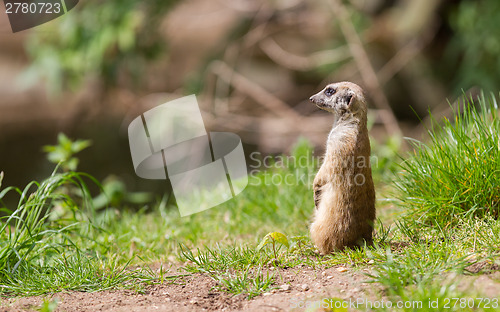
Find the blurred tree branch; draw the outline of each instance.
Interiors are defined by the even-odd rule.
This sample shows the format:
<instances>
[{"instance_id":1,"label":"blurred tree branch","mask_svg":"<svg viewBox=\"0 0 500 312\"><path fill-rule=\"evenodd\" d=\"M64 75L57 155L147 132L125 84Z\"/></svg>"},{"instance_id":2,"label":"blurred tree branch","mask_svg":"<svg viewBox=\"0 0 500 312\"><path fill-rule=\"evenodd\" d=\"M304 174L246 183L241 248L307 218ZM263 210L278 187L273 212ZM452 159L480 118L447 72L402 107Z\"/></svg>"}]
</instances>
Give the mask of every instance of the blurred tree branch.
<instances>
[{"instance_id":1,"label":"blurred tree branch","mask_svg":"<svg viewBox=\"0 0 500 312\"><path fill-rule=\"evenodd\" d=\"M293 123L300 121L303 118L288 105L273 95L263 88L249 80L235 71L225 63L221 61L214 61L211 65L212 71L228 84L232 85L236 89L245 94L270 111L277 115L288 119Z\"/></svg>"},{"instance_id":2,"label":"blurred tree branch","mask_svg":"<svg viewBox=\"0 0 500 312\"><path fill-rule=\"evenodd\" d=\"M372 96L376 107L384 111L380 116L386 128L388 133L395 135L402 136L402 132L395 116L384 93L383 92L380 83L373 67L369 59L361 41L350 19L349 14L340 0L332 0L327 2L338 19L340 27L346 41L366 87Z\"/></svg>"}]
</instances>

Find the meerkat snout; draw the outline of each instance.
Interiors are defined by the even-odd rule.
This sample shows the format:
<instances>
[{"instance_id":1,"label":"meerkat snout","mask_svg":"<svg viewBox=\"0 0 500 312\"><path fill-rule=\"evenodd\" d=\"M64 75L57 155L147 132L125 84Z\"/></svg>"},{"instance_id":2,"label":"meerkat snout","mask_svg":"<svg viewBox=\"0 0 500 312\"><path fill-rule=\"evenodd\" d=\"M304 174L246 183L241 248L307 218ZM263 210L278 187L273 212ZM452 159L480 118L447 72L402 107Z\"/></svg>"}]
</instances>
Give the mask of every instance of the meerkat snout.
<instances>
[{"instance_id":1,"label":"meerkat snout","mask_svg":"<svg viewBox=\"0 0 500 312\"><path fill-rule=\"evenodd\" d=\"M370 159L370 145L367 127L367 107L363 91L358 85L348 82L339 82L327 86L320 92L309 98L318 107L334 114L333 126L328 137L325 156L322 164L314 180L313 185L315 207L313 221L310 229L312 239L322 254L326 254L336 250L341 250L347 247L353 247L372 242L372 234L375 217L375 192L369 163ZM359 165L359 159L368 165ZM346 163L345 159L358 160Z\"/></svg>"}]
</instances>

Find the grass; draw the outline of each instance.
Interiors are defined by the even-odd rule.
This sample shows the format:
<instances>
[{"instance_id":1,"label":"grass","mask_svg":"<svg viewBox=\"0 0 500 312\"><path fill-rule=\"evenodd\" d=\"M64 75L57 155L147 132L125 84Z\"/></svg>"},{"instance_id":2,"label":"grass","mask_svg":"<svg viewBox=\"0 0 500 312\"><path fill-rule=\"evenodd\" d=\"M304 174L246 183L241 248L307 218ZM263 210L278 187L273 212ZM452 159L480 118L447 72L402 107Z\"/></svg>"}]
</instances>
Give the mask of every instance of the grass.
<instances>
[{"instance_id":1,"label":"grass","mask_svg":"<svg viewBox=\"0 0 500 312\"><path fill-rule=\"evenodd\" d=\"M242 271L232 271L234 272L227 271L226 273L215 275L214 278L218 284L219 290L226 291L234 295L246 294L248 299L250 299L258 295L271 289L274 283L275 275L268 271L264 274L261 267L258 268L251 273L252 268L250 264Z\"/></svg>"},{"instance_id":2,"label":"grass","mask_svg":"<svg viewBox=\"0 0 500 312\"><path fill-rule=\"evenodd\" d=\"M124 266L118 264L112 260L107 260L99 261L92 257L78 255L66 256L63 254L50 261L50 265L40 266L31 265L24 268L11 280L9 279L3 287L6 288L8 294L25 295L31 296L70 290L77 291L93 292L119 288L128 288L142 291L146 283L156 279L155 274L147 268L140 271L130 271Z\"/></svg>"},{"instance_id":3,"label":"grass","mask_svg":"<svg viewBox=\"0 0 500 312\"><path fill-rule=\"evenodd\" d=\"M0 279L11 278L27 263L36 261L43 253L52 251L64 246L64 242L53 242L55 236L64 237L66 233L83 224L75 220L60 220L60 222L51 222L49 206L56 203L63 204L71 209L76 208L77 205L74 200L65 194L56 192L62 185L78 185L83 193L87 192L79 174L72 173L58 174L54 171L50 177L41 183L32 182L22 190L10 187L3 190L0 194L0 199L4 198L9 192L17 192L20 197L17 207L14 211L3 208L2 212L6 214L1 219L0 238L1 236L0 263Z\"/></svg>"},{"instance_id":4,"label":"grass","mask_svg":"<svg viewBox=\"0 0 500 312\"><path fill-rule=\"evenodd\" d=\"M435 119L433 126L428 132L430 143L413 141L414 153L402 159L400 172L396 173L396 201L402 211L400 220L390 235L388 247L369 250L367 256L375 260L375 270L370 276L372 282L383 285L387 296L396 300L408 301L413 300L424 302L423 310L442 311L486 310L477 305L471 306L458 305L445 307L445 301L451 298L466 298L478 302L482 297L473 289L459 288L465 276L473 274L466 270L473 264L500 263L500 235L498 212L500 205L500 120L498 116L498 105L494 96L487 98L483 96L478 99L478 108L474 107L471 99L464 99L464 109L454 111L453 123L447 119L439 123ZM394 242L405 242L405 248L394 248ZM429 302L441 302L437 307L429 308ZM402 308L409 311L417 310L413 308ZM499 305L491 306L495 311Z\"/></svg>"},{"instance_id":5,"label":"grass","mask_svg":"<svg viewBox=\"0 0 500 312\"><path fill-rule=\"evenodd\" d=\"M431 141L426 144L421 142L413 141L415 150L413 155L403 161L401 174L397 176L397 185L401 195L400 198L408 212L406 217L407 223L411 220L416 223L414 227L426 226L448 228L454 226L460 220L467 218L482 218L491 215L497 218L500 214L500 145L499 141L500 125L499 109L496 99L493 95L489 97L482 96L478 101L479 105L476 109L472 99L466 99L458 106L464 105L463 110L454 110L454 120L445 119L442 124L434 120L434 125L428 132Z\"/></svg>"},{"instance_id":6,"label":"grass","mask_svg":"<svg viewBox=\"0 0 500 312\"><path fill-rule=\"evenodd\" d=\"M429 303L455 297L479 299L480 294L473 289L460 287L464 279L476 274L466 271L471 265L484 263L499 264L500 223L495 212L498 208L499 123L494 98L482 98L479 102L480 113L470 107L456 114L452 122L446 119L439 127L436 120L429 133L430 141L426 144L415 141L413 154L403 157L399 172L392 174L390 170L398 166L397 144L381 145L374 144L373 153L378 159L373 168L378 187L378 218L374 246L322 256L316 254L308 235L308 225L313 208L311 184L319 163L306 141L300 141L288 157L276 157L271 161L252 156L249 166L255 169L244 192L222 205L181 219L166 196L137 210L119 206L96 208L84 180L95 182L89 177L72 171L58 172L39 184L34 182L23 190L7 188L0 192L0 200L8 192L16 192L21 197L15 210L3 210L0 237L0 291L3 296L45 294L65 290L94 291L126 287L140 291L151 283L166 283L185 274L202 274L214 279L217 290L250 298L272 290L283 283L282 270L307 268L322 269L342 264L354 272L371 271L365 278L378 287L378 297L395 301L422 301L424 310L436 310L428 307ZM164 264L181 265L184 272L164 270ZM160 273L148 268L161 263ZM397 179L397 188L389 192L393 179ZM417 310L412 307L388 310ZM438 309L450 311L442 303Z\"/></svg>"},{"instance_id":7,"label":"grass","mask_svg":"<svg viewBox=\"0 0 500 312\"><path fill-rule=\"evenodd\" d=\"M40 183L32 182L23 189L9 187L0 192L0 201L10 192L16 193L20 196L16 210L2 209L4 215L0 219L0 293L12 295L34 295L65 290L92 291L109 289L122 286L133 280L152 280L152 274L146 270L139 272L131 272L112 258L103 258L90 247L97 242L93 237L99 237L103 231L95 221L95 216L87 186L83 179L89 179L94 182L93 178L85 174L73 172L58 173L58 167L51 176ZM61 214L61 210L67 212Z\"/></svg>"}]
</instances>

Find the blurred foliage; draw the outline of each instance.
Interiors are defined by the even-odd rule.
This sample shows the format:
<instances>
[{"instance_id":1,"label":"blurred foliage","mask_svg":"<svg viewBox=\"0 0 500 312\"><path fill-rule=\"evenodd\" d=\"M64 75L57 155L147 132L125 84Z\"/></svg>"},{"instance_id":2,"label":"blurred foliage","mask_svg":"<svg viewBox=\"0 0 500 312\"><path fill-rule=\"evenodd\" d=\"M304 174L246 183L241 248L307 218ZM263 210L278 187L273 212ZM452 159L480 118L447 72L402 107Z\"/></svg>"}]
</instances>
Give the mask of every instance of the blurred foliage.
<instances>
[{"instance_id":1,"label":"blurred foliage","mask_svg":"<svg viewBox=\"0 0 500 312\"><path fill-rule=\"evenodd\" d=\"M68 14L34 32L27 45L27 49L34 62L26 77L28 81L35 81L42 74L53 91L59 91L68 86L75 88L81 83L83 77L92 76L100 77L108 84L115 84L119 79L124 77L137 85L148 62L165 51L165 43L159 32L160 24L166 13L179 0L137 2L132 0L111 0L82 2ZM440 57L434 59L443 83L447 83L452 75L450 87L455 91L477 85L486 90L493 90L500 81L500 60L497 56L500 52L500 21L497 17L500 7L500 2L496 0L473 1L463 0L453 4L447 4L447 12L441 16L444 24L448 24L452 33L450 37L444 38L446 50L444 63ZM349 6L351 21L360 34L378 24L378 17L353 6ZM242 29L230 31L227 39L228 43L241 39L251 30L251 19L239 24ZM319 75L324 76L336 71L342 63L321 65L317 69ZM345 41L342 37L329 37L328 48L335 48ZM389 5L386 10L393 8Z\"/></svg>"},{"instance_id":2,"label":"blurred foliage","mask_svg":"<svg viewBox=\"0 0 500 312\"><path fill-rule=\"evenodd\" d=\"M43 147L43 151L47 153L47 159L51 162L56 164L60 164L61 168L66 172L71 171L75 171L77 167L79 162L78 158L73 155L83 150L91 145L91 140L79 140L73 141L67 137L64 133L58 133L58 145L47 145Z\"/></svg>"},{"instance_id":3,"label":"blurred foliage","mask_svg":"<svg viewBox=\"0 0 500 312\"><path fill-rule=\"evenodd\" d=\"M124 182L115 176L109 176L103 181L102 186L103 188L101 193L93 199L93 204L96 209L100 209L110 207L118 208L124 205L143 205L152 201L153 197L151 193L145 192L132 192L128 190Z\"/></svg>"},{"instance_id":4,"label":"blurred foliage","mask_svg":"<svg viewBox=\"0 0 500 312\"><path fill-rule=\"evenodd\" d=\"M175 26L179 28L193 24L216 25L204 29L193 27L196 36L186 38L187 44L173 46L171 64L166 73L160 74L147 72L156 56L166 59L166 34L160 32L167 13L179 0L138 2L130 0L111 0L82 2L69 14L34 30L27 47L33 63L25 78L29 81L36 81L43 75L52 91L59 91L80 86L84 78L96 77L108 85L118 85L127 89L137 87L148 93L147 81L170 81L162 91L171 92L182 87L184 93L215 93L219 97L232 97L236 92L224 91L217 79L214 84L210 65L214 59L222 60L252 81L283 81L281 85L270 85L267 91L281 90L280 98L292 106L307 93L301 89L320 83L325 77L329 80L349 79L353 81L363 81L359 66L353 58L333 10L325 10L325 17L318 10L323 4L297 0L297 5L286 6L276 5L276 1L262 0L263 19L256 6L243 13L237 10L231 13L238 19L220 35L212 36L218 44L211 46L205 42L197 42L195 38L210 37L217 30L216 23L202 22L211 15L210 10L193 1L189 10L199 16L199 22L184 17ZM500 21L497 17L500 2L496 0L473 1L467 0L421 5L416 21L405 22L407 14L414 6L404 5L410 1L378 1L377 10L369 10L365 2L344 1L350 21L360 36L375 71L381 75L382 86L398 118L409 117L403 110L410 104L418 112L437 105L448 95L476 86L486 91L495 90L500 81ZM315 27L300 20L310 20L310 15L326 22L328 27ZM260 71L257 64L277 69L275 77L270 71ZM410 23L414 33L397 30ZM263 50L268 38L278 43ZM432 21L420 27L419 20ZM297 58L302 66L291 66ZM412 38L413 44L406 43L407 37ZM284 76L292 82L288 85L284 82Z\"/></svg>"},{"instance_id":5,"label":"blurred foliage","mask_svg":"<svg viewBox=\"0 0 500 312\"><path fill-rule=\"evenodd\" d=\"M448 47L448 54L454 62L459 63L458 72L455 76L454 83L456 89L462 88L466 89L475 86L479 86L483 89L491 91L497 90L500 82L500 36L500 19L498 13L500 10L500 1L496 0L485 0L483 1L461 1L454 12L450 16L450 26L455 33Z\"/></svg>"},{"instance_id":6,"label":"blurred foliage","mask_svg":"<svg viewBox=\"0 0 500 312\"><path fill-rule=\"evenodd\" d=\"M68 86L74 88L78 86L84 76L89 74L102 77L106 83L111 84L116 82L120 74L128 75L136 84L147 61L160 54L165 48L158 32L161 19L165 13L178 0L157 0L142 2L131 0L109 0L107 1L89 1L81 2L71 12L53 22L46 24L42 30L36 31L27 44L27 50L33 60L33 65L27 73L27 81L34 81L43 75L52 91L59 91Z\"/></svg>"},{"instance_id":7,"label":"blurred foliage","mask_svg":"<svg viewBox=\"0 0 500 312\"><path fill-rule=\"evenodd\" d=\"M111 175L104 179L100 188L102 192L93 199L93 208L98 209L117 207L128 204L135 205L142 205L148 203L153 199L151 193L143 192L129 192L124 182L115 176ZM47 145L43 147L43 151L47 153L47 159L51 162L59 165L64 172L69 172L76 171L79 161L75 154L85 149L91 145L91 141L78 139L74 141L70 139L63 133L58 133L58 143L55 145ZM0 172L0 186L2 176Z\"/></svg>"}]
</instances>

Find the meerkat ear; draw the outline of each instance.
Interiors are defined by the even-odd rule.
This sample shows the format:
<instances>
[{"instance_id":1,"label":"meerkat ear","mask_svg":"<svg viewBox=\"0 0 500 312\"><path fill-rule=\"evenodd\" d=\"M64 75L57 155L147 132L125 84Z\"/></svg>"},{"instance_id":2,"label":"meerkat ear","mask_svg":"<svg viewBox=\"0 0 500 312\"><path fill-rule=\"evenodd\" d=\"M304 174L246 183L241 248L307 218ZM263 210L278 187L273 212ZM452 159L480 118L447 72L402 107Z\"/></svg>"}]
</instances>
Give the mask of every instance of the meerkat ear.
<instances>
[{"instance_id":1,"label":"meerkat ear","mask_svg":"<svg viewBox=\"0 0 500 312\"><path fill-rule=\"evenodd\" d=\"M353 94L349 93L345 95L344 98L348 106L350 106L354 97Z\"/></svg>"}]
</instances>

